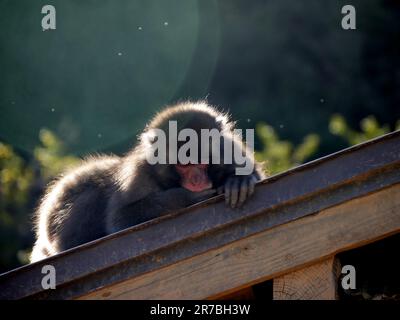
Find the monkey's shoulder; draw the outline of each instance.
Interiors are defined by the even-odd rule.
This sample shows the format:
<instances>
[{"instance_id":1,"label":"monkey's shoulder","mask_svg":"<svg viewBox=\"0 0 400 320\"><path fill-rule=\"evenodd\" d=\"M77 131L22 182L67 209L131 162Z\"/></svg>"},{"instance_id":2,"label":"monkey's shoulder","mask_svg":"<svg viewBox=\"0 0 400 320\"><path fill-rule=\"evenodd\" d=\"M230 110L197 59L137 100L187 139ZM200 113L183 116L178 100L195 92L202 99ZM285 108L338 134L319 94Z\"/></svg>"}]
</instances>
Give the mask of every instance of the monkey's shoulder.
<instances>
[{"instance_id":1,"label":"monkey's shoulder","mask_svg":"<svg viewBox=\"0 0 400 320\"><path fill-rule=\"evenodd\" d=\"M69 169L54 180L50 187L50 188L57 192L57 189L62 189L65 193L68 189L74 191L74 193L78 193L81 191L88 190L88 187L97 188L108 187L112 184L113 178L121 163L121 158L114 156L92 156L85 159L79 164Z\"/></svg>"}]
</instances>

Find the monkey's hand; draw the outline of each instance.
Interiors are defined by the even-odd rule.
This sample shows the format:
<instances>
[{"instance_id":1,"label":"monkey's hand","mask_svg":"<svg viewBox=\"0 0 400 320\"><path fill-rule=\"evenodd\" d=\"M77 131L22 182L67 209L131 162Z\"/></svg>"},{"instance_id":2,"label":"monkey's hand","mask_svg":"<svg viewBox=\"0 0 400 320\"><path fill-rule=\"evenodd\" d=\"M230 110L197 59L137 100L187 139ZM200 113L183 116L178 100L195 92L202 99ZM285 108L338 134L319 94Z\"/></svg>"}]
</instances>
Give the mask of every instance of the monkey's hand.
<instances>
[{"instance_id":1,"label":"monkey's hand","mask_svg":"<svg viewBox=\"0 0 400 320\"><path fill-rule=\"evenodd\" d=\"M230 177L226 180L225 184L217 189L219 195L224 193L225 197L225 201L226 205L230 205L232 208L241 207L243 204L254 192L255 185L258 180L254 174L246 176L234 176Z\"/></svg>"}]
</instances>

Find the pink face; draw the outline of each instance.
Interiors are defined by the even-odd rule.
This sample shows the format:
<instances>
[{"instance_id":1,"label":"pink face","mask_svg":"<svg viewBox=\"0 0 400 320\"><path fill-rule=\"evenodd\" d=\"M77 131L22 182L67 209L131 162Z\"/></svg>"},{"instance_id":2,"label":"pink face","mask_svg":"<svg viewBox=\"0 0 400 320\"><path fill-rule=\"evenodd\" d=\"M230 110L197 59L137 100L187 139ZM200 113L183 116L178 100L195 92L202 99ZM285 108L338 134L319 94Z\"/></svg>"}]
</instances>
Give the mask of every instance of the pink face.
<instances>
[{"instance_id":1,"label":"pink face","mask_svg":"<svg viewBox=\"0 0 400 320\"><path fill-rule=\"evenodd\" d=\"M190 191L195 192L200 192L211 188L212 184L209 178L207 173L207 169L208 165L206 164L189 164L187 165L176 165L175 167L181 178L181 185Z\"/></svg>"}]
</instances>

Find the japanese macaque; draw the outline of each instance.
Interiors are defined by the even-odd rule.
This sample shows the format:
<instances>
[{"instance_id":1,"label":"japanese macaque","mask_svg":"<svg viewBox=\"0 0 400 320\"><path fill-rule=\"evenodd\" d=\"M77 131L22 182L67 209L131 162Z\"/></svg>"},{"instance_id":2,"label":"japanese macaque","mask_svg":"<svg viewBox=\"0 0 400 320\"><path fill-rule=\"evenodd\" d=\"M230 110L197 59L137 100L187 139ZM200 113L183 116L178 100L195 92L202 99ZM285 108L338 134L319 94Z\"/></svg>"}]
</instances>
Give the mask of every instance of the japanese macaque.
<instances>
[{"instance_id":1,"label":"japanese macaque","mask_svg":"<svg viewBox=\"0 0 400 320\"><path fill-rule=\"evenodd\" d=\"M155 116L142 133L136 147L122 157L114 156L101 156L88 158L78 167L65 174L50 185L36 213L36 230L37 238L31 257L32 262L121 230L161 216L204 200L216 194L224 194L226 204L233 208L240 207L253 193L256 182L264 178L261 166L253 160L253 151L243 144L239 136L234 133L234 125L225 114L218 111L204 102L187 102L166 108ZM204 130L220 134L219 138L211 143L209 137L190 150L193 154L188 159L187 152L178 151L186 146L180 133L177 140L171 139L173 128L187 137L194 133L200 137ZM237 151L244 161L239 164L236 157L227 162L224 156L228 147ZM243 169L246 164L251 164L249 172L237 174L239 169ZM162 142L166 143L165 149L155 150L154 146ZM167 163L153 163L156 157L165 159ZM166 140L156 134L160 132L166 132Z\"/></svg>"}]
</instances>

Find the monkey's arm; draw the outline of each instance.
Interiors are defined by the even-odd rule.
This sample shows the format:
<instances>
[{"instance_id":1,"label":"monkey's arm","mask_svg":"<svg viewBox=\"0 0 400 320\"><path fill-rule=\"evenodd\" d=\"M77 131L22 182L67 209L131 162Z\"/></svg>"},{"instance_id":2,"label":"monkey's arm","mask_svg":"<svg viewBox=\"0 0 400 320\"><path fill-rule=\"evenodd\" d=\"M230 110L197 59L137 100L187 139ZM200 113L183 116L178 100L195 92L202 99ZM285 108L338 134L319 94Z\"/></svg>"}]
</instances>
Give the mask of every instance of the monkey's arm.
<instances>
[{"instance_id":1,"label":"monkey's arm","mask_svg":"<svg viewBox=\"0 0 400 320\"><path fill-rule=\"evenodd\" d=\"M111 213L111 218L108 223L108 231L111 233L151 220L176 210L184 208L196 203L208 199L217 192L212 189L201 192L192 192L182 188L174 188L164 191L153 193L142 199L124 206Z\"/></svg>"},{"instance_id":2,"label":"monkey's arm","mask_svg":"<svg viewBox=\"0 0 400 320\"><path fill-rule=\"evenodd\" d=\"M232 208L240 208L254 193L256 183L265 178L263 166L254 159L253 151L245 146L240 138L235 135L225 137L228 143L233 143L234 147L232 148L242 151L237 154L244 155L244 158L234 159L232 164L222 164L222 166L213 166L214 176L220 177L215 180L219 181L215 184L218 194L224 194L225 198L225 203ZM225 152L222 146L221 155Z\"/></svg>"}]
</instances>

